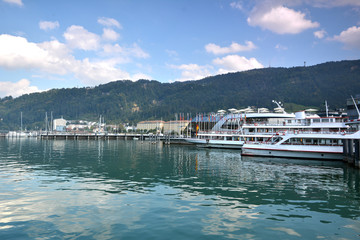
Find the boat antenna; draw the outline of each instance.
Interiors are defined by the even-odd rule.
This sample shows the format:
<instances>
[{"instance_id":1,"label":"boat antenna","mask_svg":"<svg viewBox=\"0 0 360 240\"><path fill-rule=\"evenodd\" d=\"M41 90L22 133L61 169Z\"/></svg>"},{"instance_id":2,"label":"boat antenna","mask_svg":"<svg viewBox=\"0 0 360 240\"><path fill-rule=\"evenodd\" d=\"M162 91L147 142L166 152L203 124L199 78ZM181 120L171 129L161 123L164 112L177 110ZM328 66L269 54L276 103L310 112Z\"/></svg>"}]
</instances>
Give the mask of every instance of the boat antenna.
<instances>
[{"instance_id":1,"label":"boat antenna","mask_svg":"<svg viewBox=\"0 0 360 240\"><path fill-rule=\"evenodd\" d=\"M351 96L352 99L358 114L358 119L360 119L360 113L357 105L352 95Z\"/></svg>"},{"instance_id":2,"label":"boat antenna","mask_svg":"<svg viewBox=\"0 0 360 240\"><path fill-rule=\"evenodd\" d=\"M282 108L282 103L280 102L278 102L274 100L271 101L276 104L279 108Z\"/></svg>"},{"instance_id":3,"label":"boat antenna","mask_svg":"<svg viewBox=\"0 0 360 240\"><path fill-rule=\"evenodd\" d=\"M274 100L271 101L277 105L279 109L283 109L282 110L285 114L285 111L283 107L283 104L280 102L278 102Z\"/></svg>"}]
</instances>

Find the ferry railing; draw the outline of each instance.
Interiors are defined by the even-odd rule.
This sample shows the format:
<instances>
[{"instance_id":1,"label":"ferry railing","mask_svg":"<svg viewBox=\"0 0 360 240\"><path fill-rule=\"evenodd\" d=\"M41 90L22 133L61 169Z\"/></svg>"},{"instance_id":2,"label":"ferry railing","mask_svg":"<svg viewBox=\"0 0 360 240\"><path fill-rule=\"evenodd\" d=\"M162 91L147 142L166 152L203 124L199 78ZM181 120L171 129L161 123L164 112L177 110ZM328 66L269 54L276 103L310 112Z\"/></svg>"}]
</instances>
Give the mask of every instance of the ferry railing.
<instances>
[{"instance_id":1,"label":"ferry railing","mask_svg":"<svg viewBox=\"0 0 360 240\"><path fill-rule=\"evenodd\" d=\"M239 130L234 131L234 130L231 131L200 131L198 132L198 136L211 135L226 135L230 136L249 135L267 135L271 136L274 135L295 134L335 134L333 135L339 134L343 134L341 135L347 134L351 134L357 131L342 130L338 131L316 131L296 130L288 130L273 132L247 132L245 133Z\"/></svg>"}]
</instances>

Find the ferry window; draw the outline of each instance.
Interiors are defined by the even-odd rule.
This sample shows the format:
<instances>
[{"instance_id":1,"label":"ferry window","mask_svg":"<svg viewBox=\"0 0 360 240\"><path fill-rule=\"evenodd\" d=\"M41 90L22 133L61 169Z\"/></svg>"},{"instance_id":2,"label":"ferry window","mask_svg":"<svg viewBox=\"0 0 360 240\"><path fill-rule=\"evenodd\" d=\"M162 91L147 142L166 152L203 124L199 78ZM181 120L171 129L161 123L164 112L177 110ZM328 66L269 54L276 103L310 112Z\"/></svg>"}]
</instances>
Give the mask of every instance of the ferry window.
<instances>
[{"instance_id":1,"label":"ferry window","mask_svg":"<svg viewBox=\"0 0 360 240\"><path fill-rule=\"evenodd\" d=\"M322 119L322 122L330 122L330 119Z\"/></svg>"},{"instance_id":2,"label":"ferry window","mask_svg":"<svg viewBox=\"0 0 360 240\"><path fill-rule=\"evenodd\" d=\"M289 125L291 122L291 120L290 120L287 121Z\"/></svg>"},{"instance_id":3,"label":"ferry window","mask_svg":"<svg viewBox=\"0 0 360 240\"><path fill-rule=\"evenodd\" d=\"M313 121L314 123L319 122L320 122L320 119L313 119Z\"/></svg>"}]
</instances>

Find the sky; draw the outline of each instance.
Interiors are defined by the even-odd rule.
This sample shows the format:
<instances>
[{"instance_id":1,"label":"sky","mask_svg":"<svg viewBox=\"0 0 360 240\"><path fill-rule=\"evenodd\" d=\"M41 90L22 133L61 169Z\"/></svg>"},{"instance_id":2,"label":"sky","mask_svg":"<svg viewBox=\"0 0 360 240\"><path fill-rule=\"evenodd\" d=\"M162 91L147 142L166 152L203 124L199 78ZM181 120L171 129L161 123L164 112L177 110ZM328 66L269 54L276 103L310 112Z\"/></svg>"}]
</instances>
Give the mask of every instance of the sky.
<instances>
[{"instance_id":1,"label":"sky","mask_svg":"<svg viewBox=\"0 0 360 240\"><path fill-rule=\"evenodd\" d=\"M10 96L15 97L25 94L44 91L55 88L91 87L117 80L127 80L136 81L140 79L156 80L165 83L178 81L197 80L210 76L259 68L309 66L331 61L351 60L360 59L360 0L185 0L172 1L168 0L63 0L59 1L37 0L0 0L0 97Z\"/></svg>"}]
</instances>

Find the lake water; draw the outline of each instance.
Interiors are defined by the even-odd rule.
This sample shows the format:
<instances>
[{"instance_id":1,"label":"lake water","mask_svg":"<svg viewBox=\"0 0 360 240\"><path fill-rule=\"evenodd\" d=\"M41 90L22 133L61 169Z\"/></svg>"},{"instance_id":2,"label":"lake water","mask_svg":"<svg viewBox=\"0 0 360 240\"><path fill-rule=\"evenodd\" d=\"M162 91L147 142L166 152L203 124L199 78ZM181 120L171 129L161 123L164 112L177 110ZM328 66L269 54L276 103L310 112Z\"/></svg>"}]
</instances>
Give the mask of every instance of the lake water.
<instances>
[{"instance_id":1,"label":"lake water","mask_svg":"<svg viewBox=\"0 0 360 240\"><path fill-rule=\"evenodd\" d=\"M115 140L105 141L72 140L0 139L0 239L182 239L360 239L360 171L340 162L334 163L284 159L242 158L238 150L199 149L193 146L183 146L152 144L148 142Z\"/></svg>"}]
</instances>

